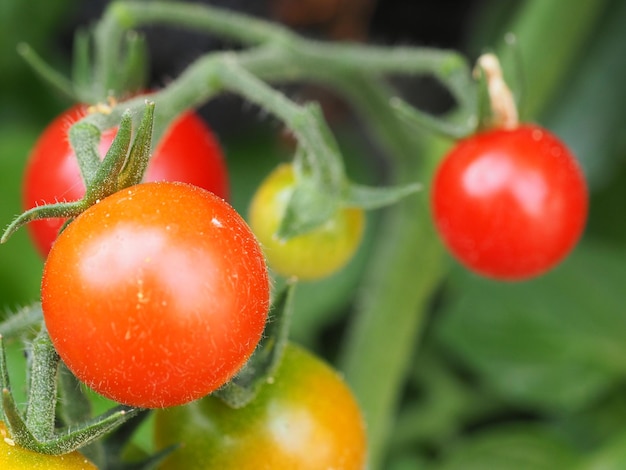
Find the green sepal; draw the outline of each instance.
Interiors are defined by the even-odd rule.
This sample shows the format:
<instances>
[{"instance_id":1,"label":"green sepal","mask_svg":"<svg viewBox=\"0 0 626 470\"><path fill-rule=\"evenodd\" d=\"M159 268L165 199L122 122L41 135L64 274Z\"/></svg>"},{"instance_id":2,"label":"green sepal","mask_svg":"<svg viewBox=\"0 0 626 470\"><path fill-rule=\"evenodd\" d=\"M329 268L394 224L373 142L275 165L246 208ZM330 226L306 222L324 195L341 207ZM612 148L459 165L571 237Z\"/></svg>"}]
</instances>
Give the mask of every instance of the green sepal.
<instances>
[{"instance_id":1,"label":"green sepal","mask_svg":"<svg viewBox=\"0 0 626 470\"><path fill-rule=\"evenodd\" d=\"M14 233L22 226L34 220L60 217L62 218L77 217L85 208L82 200L73 202L51 204L35 207L28 210L16 217L7 227L0 238L0 243L5 243L10 237Z\"/></svg>"},{"instance_id":2,"label":"green sepal","mask_svg":"<svg viewBox=\"0 0 626 470\"><path fill-rule=\"evenodd\" d=\"M344 189L339 197L335 197L330 191L324 191L322 184L310 177L305 176L298 180L290 196L280 225L276 235L281 240L286 240L311 231L322 225L327 221L332 218L335 213L345 207L360 208L366 210L378 209L395 203L408 196L422 189L421 185L417 183L398 186L382 187L376 187L356 184L348 181L344 183Z\"/></svg>"},{"instance_id":3,"label":"green sepal","mask_svg":"<svg viewBox=\"0 0 626 470\"><path fill-rule=\"evenodd\" d=\"M87 190L84 198L90 205L117 191L118 185L118 179L126 162L129 147L132 133L132 117L131 112L127 110L123 113L117 134L105 156L101 163L98 155L98 161L99 165L93 179L85 182ZM77 148L77 156L80 163L81 159L78 153Z\"/></svg>"},{"instance_id":4,"label":"green sepal","mask_svg":"<svg viewBox=\"0 0 626 470\"><path fill-rule=\"evenodd\" d=\"M262 385L271 381L276 369L280 363L285 346L288 340L289 327L293 309L293 292L295 288L295 282L288 281L286 285L279 290L272 303L263 337L259 343L254 353L245 365L234 378L213 394L218 397L232 408L242 408L254 399Z\"/></svg>"},{"instance_id":5,"label":"green sepal","mask_svg":"<svg viewBox=\"0 0 626 470\"><path fill-rule=\"evenodd\" d=\"M90 186L101 164L101 159L99 151L99 145L101 137L101 131L97 126L88 122L80 121L70 127L68 135L70 143L75 153L82 178L87 188Z\"/></svg>"},{"instance_id":6,"label":"green sepal","mask_svg":"<svg viewBox=\"0 0 626 470\"><path fill-rule=\"evenodd\" d=\"M62 361L59 366L58 377L58 387L60 400L57 405L57 415L64 425L68 426L87 421L92 415L92 409L91 402L82 391L80 382Z\"/></svg>"},{"instance_id":7,"label":"green sepal","mask_svg":"<svg viewBox=\"0 0 626 470\"><path fill-rule=\"evenodd\" d=\"M150 101L146 101L146 107L128 158L117 179L117 190L132 186L132 185L139 184L142 180L150 160L151 154L151 146L153 127L155 103Z\"/></svg>"},{"instance_id":8,"label":"green sepal","mask_svg":"<svg viewBox=\"0 0 626 470\"><path fill-rule=\"evenodd\" d=\"M376 209L393 204L412 194L416 193L422 189L422 185L416 183L403 185L384 187L377 187L361 185L352 183L348 185L341 202L344 207L357 207L368 210Z\"/></svg>"},{"instance_id":9,"label":"green sepal","mask_svg":"<svg viewBox=\"0 0 626 470\"><path fill-rule=\"evenodd\" d=\"M45 442L53 438L55 425L55 407L57 396L57 376L60 360L59 356L51 341L44 323L42 323L39 332L28 347L28 397L27 404L24 414L26 426L31 434L40 442Z\"/></svg>"},{"instance_id":10,"label":"green sepal","mask_svg":"<svg viewBox=\"0 0 626 470\"><path fill-rule=\"evenodd\" d=\"M329 220L339 208L338 201L333 195L323 191L317 182L310 178L303 178L297 183L292 192L286 207L284 215L276 234L277 237L282 240L287 240L293 237L307 233Z\"/></svg>"}]
</instances>

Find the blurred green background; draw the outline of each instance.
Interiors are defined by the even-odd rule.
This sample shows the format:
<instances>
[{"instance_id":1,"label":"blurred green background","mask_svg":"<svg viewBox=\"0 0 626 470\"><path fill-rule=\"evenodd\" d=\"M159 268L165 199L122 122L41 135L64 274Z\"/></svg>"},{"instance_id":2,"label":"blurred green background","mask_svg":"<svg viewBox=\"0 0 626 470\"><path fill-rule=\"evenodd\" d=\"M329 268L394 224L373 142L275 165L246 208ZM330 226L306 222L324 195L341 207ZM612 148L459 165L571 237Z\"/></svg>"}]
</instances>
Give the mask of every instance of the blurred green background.
<instances>
[{"instance_id":1,"label":"blurred green background","mask_svg":"<svg viewBox=\"0 0 626 470\"><path fill-rule=\"evenodd\" d=\"M547 126L570 145L586 170L592 195L589 224L583 242L564 264L541 279L515 285L482 280L454 264L446 281L434 295L428 324L406 385L385 469L626 469L626 274L626 131L626 2L619 0L490 0L426 2L402 1L354 2L354 9L365 13L358 22L339 16L339 8L320 18L312 16L325 2L275 2L226 2L230 7L281 20L308 33L333 39L363 39L390 44L409 44L456 48L473 59L484 50L497 50L524 99L524 115ZM69 71L72 30L95 20L105 2L80 2L76 0L3 0L0 6L0 219L6 225L20 210L20 179L30 147L45 125L69 104L43 84L17 56L16 44L26 42L60 70ZM233 182L233 205L243 213L258 181L289 152L276 123L270 122L259 112L227 96L201 110L222 138ZM292 336L330 359L367 258L372 229L358 256L346 270L326 281L299 287ZM42 264L23 229L0 249L0 304L7 312L37 299ZM339 102L325 93L305 87L292 90L300 97L320 97L339 136L353 180L377 182L381 156L372 151L368 137ZM198 54L224 44L174 33L158 41L152 33L153 84L163 84ZM413 101L435 112L448 107L447 95L426 79L404 84ZM517 33L520 47L507 47L502 41L508 30ZM370 229L377 223L372 215Z\"/></svg>"}]
</instances>

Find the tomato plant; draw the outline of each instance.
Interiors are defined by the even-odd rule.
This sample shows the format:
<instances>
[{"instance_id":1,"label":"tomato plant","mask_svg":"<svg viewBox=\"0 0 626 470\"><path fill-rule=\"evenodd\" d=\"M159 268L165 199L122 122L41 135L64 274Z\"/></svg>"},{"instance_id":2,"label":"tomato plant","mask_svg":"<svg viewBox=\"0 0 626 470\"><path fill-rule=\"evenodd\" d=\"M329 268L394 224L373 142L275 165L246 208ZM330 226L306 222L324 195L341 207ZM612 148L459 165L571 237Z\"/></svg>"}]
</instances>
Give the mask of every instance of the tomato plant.
<instances>
[{"instance_id":1,"label":"tomato plant","mask_svg":"<svg viewBox=\"0 0 626 470\"><path fill-rule=\"evenodd\" d=\"M7 306L0 313L0 363L1 415L17 447L49 456L83 452L101 470L156 467L165 458L164 468L334 468L405 469L508 468L516 464L547 468L625 467L622 390L625 323L620 295L626 265L620 216L623 184L620 103L626 61L614 60L624 44L626 9L620 2L580 1L572 9L555 2L519 2L519 8L494 10L490 2L469 2L454 16L446 9L442 22L425 19L428 7L398 20L390 2L353 2L350 16L329 11L312 16L301 8L269 8L265 16L289 22L283 25L205 3L118 1L103 8L101 17L75 35L72 64L55 54L70 76L45 61L50 48L62 54L68 39L23 37L22 17L41 34L37 16L9 10L9 57L19 54L43 78L75 103L101 103L111 96L130 96L150 83L163 84L148 99L132 99L91 107L83 119L65 114L58 135L37 147L49 166L20 181L21 159L40 132L37 117L53 112L51 94L19 75L21 67L6 66L0 147L5 230L0 238L1 289ZM238 203L250 202L250 229L234 212L222 217L223 193L193 178L224 174L186 162L201 144L202 133L185 134L161 176L150 176L178 116L207 105L222 124L232 156ZM583 242L566 264L543 278L516 284L480 279L519 280L541 275L569 254L584 230L589 203L583 175L567 147L546 129L554 129L586 167L595 210ZM41 260L10 237L26 224L54 227L40 251L48 257L41 284ZM364 228L363 209L377 211L360 269L344 269L357 248ZM422 35L428 23L467 33L464 44ZM288 337L305 344L322 357L332 357L350 392L334 372L295 346L284 347ZM25 212L13 218L18 191L35 190ZM265 255L277 274L272 306L268 310L269 284ZM257 178L279 159L290 160L256 188ZM449 272L445 246L468 268ZM258 129L232 113L250 111L265 124ZM61 172L72 167L68 182L46 195ZM62 221L49 218L75 219L53 244ZM192 175L173 176L173 160ZM520 115L547 126L519 125ZM282 131L289 133L290 146L278 145ZM100 401L88 386L118 403ZM67 143L70 134L81 176ZM457 18L471 18L474 24L451 24ZM450 140L463 138L446 157ZM100 142L105 159L92 154ZM151 179L193 183L149 183ZM472 60L478 50L494 51ZM444 49L409 44L442 44ZM322 282L296 284L333 275ZM57 146L65 156L54 161Z\"/></svg>"},{"instance_id":2,"label":"tomato plant","mask_svg":"<svg viewBox=\"0 0 626 470\"><path fill-rule=\"evenodd\" d=\"M281 363L273 379L267 382L253 401L242 409L230 408L219 399L211 396L185 406L158 411L156 417L156 442L161 448L177 443L181 444L163 464L162 469L225 469L256 470L286 468L297 470L314 470L325 469L360 470L364 468L366 453L365 427L359 408L350 390L335 371L315 356L290 343L286 349Z\"/></svg>"},{"instance_id":3,"label":"tomato plant","mask_svg":"<svg viewBox=\"0 0 626 470\"><path fill-rule=\"evenodd\" d=\"M222 152L215 136L196 113L190 111L183 114L172 123L155 149L145 175L145 181L180 181L190 183L208 190L223 198L228 199L229 186L227 172ZM42 133L31 152L24 175L23 192L23 204L26 210L45 203L79 200L86 193L76 157L69 143L67 132L71 124L83 117L87 111L85 106L79 105L68 110L57 117ZM52 218L34 221L28 225L29 232L39 252L46 257L64 222L64 219ZM100 154L104 156L116 134L116 128L102 133L100 144Z\"/></svg>"},{"instance_id":4,"label":"tomato plant","mask_svg":"<svg viewBox=\"0 0 626 470\"><path fill-rule=\"evenodd\" d=\"M460 141L445 157L436 174L432 189L432 209L436 226L446 245L458 260L473 271L498 279L523 279L538 275L552 268L570 252L580 237L586 222L588 199L585 180L575 158L561 141L545 129L531 125L524 125L512 130L496 129L477 134Z\"/></svg>"},{"instance_id":5,"label":"tomato plant","mask_svg":"<svg viewBox=\"0 0 626 470\"><path fill-rule=\"evenodd\" d=\"M90 462L87 458L78 452L57 456L45 455L27 450L20 447L15 444L8 433L4 423L0 421L0 468L6 470L97 470L97 467Z\"/></svg>"},{"instance_id":6,"label":"tomato plant","mask_svg":"<svg viewBox=\"0 0 626 470\"><path fill-rule=\"evenodd\" d=\"M293 168L287 163L276 168L261 184L254 196L249 210L251 227L261 243L271 268L283 276L294 276L304 280L314 280L329 276L343 267L352 257L359 245L363 234L364 220L364 211L359 208L343 208L337 211L333 217L321 226L308 233L285 240L280 240L276 235L290 195L294 188L295 180Z\"/></svg>"},{"instance_id":7,"label":"tomato plant","mask_svg":"<svg viewBox=\"0 0 626 470\"><path fill-rule=\"evenodd\" d=\"M42 283L42 310L50 336L62 359L76 376L96 391L121 403L142 407L172 406L201 397L219 387L235 374L254 350L263 330L269 303L269 283L264 259L258 243L242 218L224 200L205 190L188 184L162 182L141 184L116 193L88 209L73 221L55 242L45 264Z\"/></svg>"}]
</instances>

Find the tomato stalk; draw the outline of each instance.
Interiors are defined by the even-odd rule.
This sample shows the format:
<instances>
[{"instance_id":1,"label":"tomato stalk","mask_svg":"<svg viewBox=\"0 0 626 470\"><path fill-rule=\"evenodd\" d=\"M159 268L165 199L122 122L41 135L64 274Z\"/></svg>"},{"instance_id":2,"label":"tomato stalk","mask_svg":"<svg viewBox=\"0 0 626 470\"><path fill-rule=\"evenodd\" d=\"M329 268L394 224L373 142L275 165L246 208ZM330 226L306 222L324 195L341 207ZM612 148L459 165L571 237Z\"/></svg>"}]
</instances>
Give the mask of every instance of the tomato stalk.
<instances>
[{"instance_id":1,"label":"tomato stalk","mask_svg":"<svg viewBox=\"0 0 626 470\"><path fill-rule=\"evenodd\" d=\"M419 347L422 329L426 320L432 295L445 274L444 251L433 230L427 202L423 197L412 196L389 208L383 213L378 235L356 304L341 351L339 364L362 406L368 424L369 460L371 468L382 468L387 443L392 431L400 397L412 359ZM430 140L428 145L424 145L424 139L415 139L415 130L385 104L389 99L389 92L380 82L351 75L342 85L342 89L386 148L392 161L392 177L399 183L417 178L427 186L439 157L441 141Z\"/></svg>"},{"instance_id":2,"label":"tomato stalk","mask_svg":"<svg viewBox=\"0 0 626 470\"><path fill-rule=\"evenodd\" d=\"M368 45L331 43L302 38L289 30L277 24L207 5L163 2L129 2L119 1L113 3L106 9L98 27L109 32L98 47L99 72L108 77L117 70L116 53L124 49L122 39L127 29L156 24L170 25L215 35L236 41L247 46L256 46L237 53L214 53L200 58L167 87L153 96L158 109L155 119L155 140L159 139L168 122L185 109L202 104L220 90L210 78L216 74L211 69L222 65L220 57L238 61L249 72L266 81L311 79L334 86L346 71L359 71L376 77L394 73L409 75L432 74L448 88L459 104L463 132L467 134L474 124L475 108L475 86L468 71L466 60L458 52L432 48L396 47L392 48ZM396 95L390 103L395 108L402 108L404 113L414 115L419 112L405 104ZM456 136L459 131L437 123L438 119L429 119L430 125L440 125L446 135ZM139 105L138 99L127 104Z\"/></svg>"}]
</instances>

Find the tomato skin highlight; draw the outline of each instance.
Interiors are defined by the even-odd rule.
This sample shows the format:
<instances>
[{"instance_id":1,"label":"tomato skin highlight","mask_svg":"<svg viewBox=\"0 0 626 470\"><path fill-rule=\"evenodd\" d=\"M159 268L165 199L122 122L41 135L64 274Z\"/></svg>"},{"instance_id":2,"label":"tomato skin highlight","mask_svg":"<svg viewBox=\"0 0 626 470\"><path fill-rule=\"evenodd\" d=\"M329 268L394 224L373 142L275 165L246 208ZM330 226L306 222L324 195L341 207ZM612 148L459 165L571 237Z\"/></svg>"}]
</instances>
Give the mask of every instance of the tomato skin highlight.
<instances>
[{"instance_id":1,"label":"tomato skin highlight","mask_svg":"<svg viewBox=\"0 0 626 470\"><path fill-rule=\"evenodd\" d=\"M249 215L250 225L262 245L271 268L276 272L286 277L294 276L302 280L317 280L330 276L345 266L354 255L362 239L365 222L364 210L357 208L342 208L325 224L308 233L294 237L286 241L278 240L275 235L284 214L289 196L294 189L295 179L292 165L284 164L277 167L261 184L254 196L250 206Z\"/></svg>"},{"instance_id":2,"label":"tomato skin highlight","mask_svg":"<svg viewBox=\"0 0 626 470\"><path fill-rule=\"evenodd\" d=\"M155 426L157 447L163 448L176 443L181 444L161 466L162 470L178 469L197 470L221 469L258 470L282 469L305 470L335 469L340 470L362 470L365 465L367 449L364 421L353 395L336 371L315 356L295 345L289 344L274 379L263 386L256 398L244 408L232 409L218 398L211 396L182 407L176 407L157 411Z\"/></svg>"},{"instance_id":3,"label":"tomato skin highlight","mask_svg":"<svg viewBox=\"0 0 626 470\"><path fill-rule=\"evenodd\" d=\"M190 183L210 191L225 199L229 197L229 187L227 171L222 151L216 138L196 113L189 111L179 116L171 125L155 148L144 178L145 182L162 181L178 181ZM79 200L85 195L85 187L80 172L77 159L70 145L67 133L71 125L87 114L87 108L83 105L77 105L58 116L41 134L30 154L24 175L23 192L23 205L25 210L47 203ZM47 255L63 224L65 219L54 218L34 221L26 225L38 251L43 257ZM106 154L116 134L116 128L102 133L99 150L102 157Z\"/></svg>"},{"instance_id":4,"label":"tomato skin highlight","mask_svg":"<svg viewBox=\"0 0 626 470\"><path fill-rule=\"evenodd\" d=\"M78 452L74 452L63 455L49 455L41 454L27 450L16 445L11 440L5 425L1 420L0 422L0 469L5 470L97 470L97 467L84 456Z\"/></svg>"},{"instance_id":5,"label":"tomato skin highlight","mask_svg":"<svg viewBox=\"0 0 626 470\"><path fill-rule=\"evenodd\" d=\"M564 259L574 247L583 233L588 211L588 191L582 170L568 148L555 136L539 126L525 125L512 130L496 129L474 135L458 142L443 160L436 173L432 188L432 210L436 227L445 244L455 257L470 270L491 278L505 280L523 280L543 274Z\"/></svg>"},{"instance_id":6,"label":"tomato skin highlight","mask_svg":"<svg viewBox=\"0 0 626 470\"><path fill-rule=\"evenodd\" d=\"M58 237L45 263L42 284L42 309L51 340L66 365L78 378L103 396L127 405L150 408L178 405L204 396L222 385L233 376L251 355L262 334L269 306L269 279L262 251L248 226L230 205L210 192L188 184L159 182L142 184L120 191L96 204L76 218Z\"/></svg>"}]
</instances>

